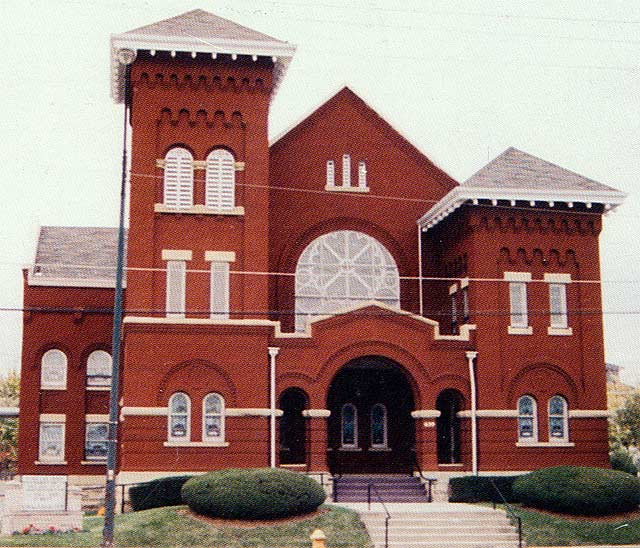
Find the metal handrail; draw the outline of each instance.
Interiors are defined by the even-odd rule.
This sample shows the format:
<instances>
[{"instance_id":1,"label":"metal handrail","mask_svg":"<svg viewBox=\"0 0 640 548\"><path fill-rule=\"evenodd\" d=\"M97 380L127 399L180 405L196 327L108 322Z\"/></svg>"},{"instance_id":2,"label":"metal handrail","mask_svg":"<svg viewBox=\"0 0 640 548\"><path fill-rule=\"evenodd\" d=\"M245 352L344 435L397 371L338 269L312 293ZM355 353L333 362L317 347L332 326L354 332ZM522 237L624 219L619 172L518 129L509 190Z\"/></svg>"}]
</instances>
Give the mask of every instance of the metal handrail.
<instances>
[{"instance_id":1,"label":"metal handrail","mask_svg":"<svg viewBox=\"0 0 640 548\"><path fill-rule=\"evenodd\" d=\"M391 518L391 515L382 498L377 488L373 482L369 482L367 488L367 496L368 510L371 511L371 495L374 490L376 495L384 510L386 515L385 518L385 548L388 548L389 538L389 522Z\"/></svg>"},{"instance_id":2,"label":"metal handrail","mask_svg":"<svg viewBox=\"0 0 640 548\"><path fill-rule=\"evenodd\" d=\"M428 487L428 503L432 502L433 497L432 496L432 485L438 480L435 478L425 476L420 466L419 461L417 457L417 453L415 450L412 452L413 456L413 461L414 469L418 472L419 476L423 481L427 483Z\"/></svg>"},{"instance_id":3,"label":"metal handrail","mask_svg":"<svg viewBox=\"0 0 640 548\"><path fill-rule=\"evenodd\" d=\"M518 536L518 547L522 548L522 522L521 518L517 515L515 513L512 506L508 503L506 499L495 483L493 479L489 478L491 484L502 500L509 515L511 519L515 520L517 524ZM495 499L493 502L494 510L495 508Z\"/></svg>"}]
</instances>

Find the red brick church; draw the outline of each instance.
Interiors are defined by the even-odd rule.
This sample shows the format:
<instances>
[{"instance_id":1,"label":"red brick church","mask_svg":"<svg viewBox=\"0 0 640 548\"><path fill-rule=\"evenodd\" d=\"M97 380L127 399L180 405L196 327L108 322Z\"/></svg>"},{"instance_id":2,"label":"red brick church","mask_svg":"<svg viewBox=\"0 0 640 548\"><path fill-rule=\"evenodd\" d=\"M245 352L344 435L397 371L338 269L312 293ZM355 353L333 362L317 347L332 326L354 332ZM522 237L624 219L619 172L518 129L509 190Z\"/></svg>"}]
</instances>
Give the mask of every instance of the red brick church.
<instances>
[{"instance_id":1,"label":"red brick church","mask_svg":"<svg viewBox=\"0 0 640 548\"><path fill-rule=\"evenodd\" d=\"M598 241L604 213L623 202L622 192L510 147L462 184L445 173L347 87L341 90L293 128L269 142L268 110L295 50L292 45L199 10L111 37L113 100L131 104L131 168L119 434L119 482L126 483L167 475L229 467L281 466L307 472L522 471L559 463L608 466L606 392ZM105 470L117 229L42 226L33 265L24 271L24 326L19 473L65 475L75 482L102 480ZM122 48L136 53L129 71L117 60Z\"/></svg>"}]
</instances>

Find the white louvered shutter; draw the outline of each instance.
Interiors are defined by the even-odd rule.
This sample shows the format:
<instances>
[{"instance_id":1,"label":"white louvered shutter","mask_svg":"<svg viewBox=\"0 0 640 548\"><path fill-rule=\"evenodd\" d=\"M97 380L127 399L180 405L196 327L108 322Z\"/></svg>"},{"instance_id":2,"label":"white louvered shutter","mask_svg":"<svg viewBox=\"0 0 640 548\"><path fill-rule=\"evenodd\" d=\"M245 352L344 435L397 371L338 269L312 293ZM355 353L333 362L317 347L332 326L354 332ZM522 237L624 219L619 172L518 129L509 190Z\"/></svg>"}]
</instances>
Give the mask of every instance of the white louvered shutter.
<instances>
[{"instance_id":1,"label":"white louvered shutter","mask_svg":"<svg viewBox=\"0 0 640 548\"><path fill-rule=\"evenodd\" d=\"M164 205L168 207L179 209L187 209L193 206L193 158L190 152L183 148L173 148L167 154L165 158L164 179Z\"/></svg>"},{"instance_id":2,"label":"white louvered shutter","mask_svg":"<svg viewBox=\"0 0 640 548\"><path fill-rule=\"evenodd\" d=\"M342 160L342 185L345 187L351 187L351 158L349 154L344 154Z\"/></svg>"},{"instance_id":3,"label":"white louvered shutter","mask_svg":"<svg viewBox=\"0 0 640 548\"><path fill-rule=\"evenodd\" d=\"M326 164L326 186L331 187L335 187L335 164L333 160L328 160Z\"/></svg>"},{"instance_id":4,"label":"white louvered shutter","mask_svg":"<svg viewBox=\"0 0 640 548\"><path fill-rule=\"evenodd\" d=\"M216 149L211 152L207 158L206 167L206 186L205 203L208 208L228 210L235 208L235 160L233 156L229 151L222 149Z\"/></svg>"},{"instance_id":5,"label":"white louvered shutter","mask_svg":"<svg viewBox=\"0 0 640 548\"><path fill-rule=\"evenodd\" d=\"M210 315L211 319L229 319L229 262L215 262L211 262Z\"/></svg>"},{"instance_id":6,"label":"white louvered shutter","mask_svg":"<svg viewBox=\"0 0 640 548\"><path fill-rule=\"evenodd\" d=\"M367 169L365 161L360 161L358 165L358 186L361 188L367 188Z\"/></svg>"},{"instance_id":7,"label":"white louvered shutter","mask_svg":"<svg viewBox=\"0 0 640 548\"><path fill-rule=\"evenodd\" d=\"M186 264L185 261L167 261L166 296L166 311L167 317L185 317Z\"/></svg>"}]
</instances>

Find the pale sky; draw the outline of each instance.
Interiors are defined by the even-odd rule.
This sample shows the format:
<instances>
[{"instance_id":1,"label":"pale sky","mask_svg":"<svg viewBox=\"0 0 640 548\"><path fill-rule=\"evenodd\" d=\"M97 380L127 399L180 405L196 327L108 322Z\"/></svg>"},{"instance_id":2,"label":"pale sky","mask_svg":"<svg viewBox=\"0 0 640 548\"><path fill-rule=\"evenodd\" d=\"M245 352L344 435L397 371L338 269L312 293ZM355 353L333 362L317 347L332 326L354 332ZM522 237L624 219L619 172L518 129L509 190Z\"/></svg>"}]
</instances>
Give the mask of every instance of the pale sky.
<instances>
[{"instance_id":1,"label":"pale sky","mask_svg":"<svg viewBox=\"0 0 640 548\"><path fill-rule=\"evenodd\" d=\"M511 145L628 193L627 202L605 220L601 243L607 360L624 366L627 381L640 381L640 234L636 222L640 214L640 2L619 1L435 0L226 0L197 2L122 0L0 0L5 29L0 36L5 82L0 91L4 109L0 158L4 171L0 209L0 307L22 306L20 266L33 260L38 225L116 226L120 169L122 105L114 105L109 95L109 36L199 7L297 45L298 50L272 107L270 128L273 136L294 123L339 87L346 83L457 181L462 181ZM21 314L0 311L0 372L20 368Z\"/></svg>"}]
</instances>

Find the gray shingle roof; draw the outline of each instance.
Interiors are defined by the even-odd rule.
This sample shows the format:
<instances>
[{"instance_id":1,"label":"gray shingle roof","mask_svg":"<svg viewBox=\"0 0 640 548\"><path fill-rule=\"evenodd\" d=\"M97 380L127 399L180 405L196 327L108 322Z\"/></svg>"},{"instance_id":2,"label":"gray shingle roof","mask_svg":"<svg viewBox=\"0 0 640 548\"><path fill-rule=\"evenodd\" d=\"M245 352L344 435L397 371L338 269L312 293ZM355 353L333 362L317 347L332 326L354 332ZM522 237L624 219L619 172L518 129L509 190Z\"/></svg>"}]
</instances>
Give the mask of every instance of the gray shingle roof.
<instances>
[{"instance_id":1,"label":"gray shingle roof","mask_svg":"<svg viewBox=\"0 0 640 548\"><path fill-rule=\"evenodd\" d=\"M509 148L461 184L467 187L490 188L544 190L585 191L612 191L612 188L593 180L514 148Z\"/></svg>"},{"instance_id":2,"label":"gray shingle roof","mask_svg":"<svg viewBox=\"0 0 640 548\"><path fill-rule=\"evenodd\" d=\"M34 268L32 272L32 279L35 283L49 279L85 282L89 287L97 281L96 285L114 284L117 246L118 229L101 227L65 227L43 226L40 231L37 247Z\"/></svg>"},{"instance_id":3,"label":"gray shingle roof","mask_svg":"<svg viewBox=\"0 0 640 548\"><path fill-rule=\"evenodd\" d=\"M140 35L152 37L171 37L182 38L186 36L194 37L203 40L209 40L214 37L218 39L260 41L285 44L286 43L272 37L200 9L195 9L185 13L123 33L119 36L125 37L129 35Z\"/></svg>"}]
</instances>

